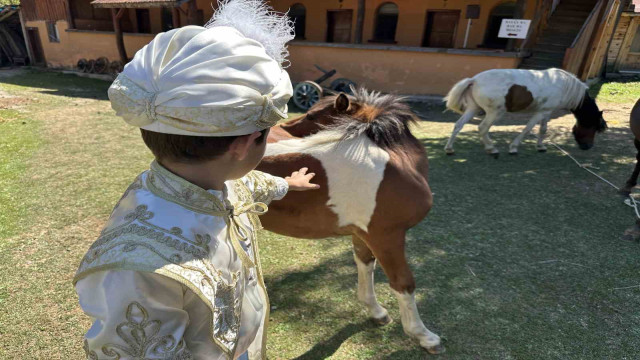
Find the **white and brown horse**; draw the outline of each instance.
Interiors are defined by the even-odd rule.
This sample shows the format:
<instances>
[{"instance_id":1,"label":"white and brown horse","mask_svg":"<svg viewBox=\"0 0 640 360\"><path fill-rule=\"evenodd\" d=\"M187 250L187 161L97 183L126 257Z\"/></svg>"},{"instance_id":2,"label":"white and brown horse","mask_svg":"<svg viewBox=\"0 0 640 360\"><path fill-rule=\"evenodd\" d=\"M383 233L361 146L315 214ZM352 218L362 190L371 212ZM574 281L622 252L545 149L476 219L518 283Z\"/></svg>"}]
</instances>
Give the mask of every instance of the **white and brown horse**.
<instances>
[{"instance_id":1,"label":"white and brown horse","mask_svg":"<svg viewBox=\"0 0 640 360\"><path fill-rule=\"evenodd\" d=\"M380 325L392 322L387 312L377 301L374 289L374 269L376 261L380 263L399 302L402 323L405 333L418 340L421 346L431 353L442 353L444 349L438 336L427 329L420 318L414 298L415 282L405 256L405 238L407 230L422 221L432 207L432 196L428 182L428 161L424 147L410 132L409 125L418 118L398 97L358 90L354 96L340 95L323 99L304 115L271 130L266 156L257 169L274 175L285 176L305 166L316 175L313 181L321 186L320 190L290 193L285 199L271 203L269 212L260 218L266 229L283 235L311 239L348 235L352 237L354 256L358 271L358 298L368 309L372 318Z\"/></svg>"},{"instance_id":2,"label":"white and brown horse","mask_svg":"<svg viewBox=\"0 0 640 360\"><path fill-rule=\"evenodd\" d=\"M607 126L597 105L587 92L588 87L573 75L561 69L535 70L503 69L495 69L480 73L473 77L461 80L451 89L445 99L447 108L462 114L456 124L449 140L444 149L450 155L454 153L453 144L458 133L474 116L482 111L486 114L478 127L486 151L496 157L499 153L489 136L489 128L507 113L524 113L530 115L530 119L522 133L518 135L510 145L509 150L510 154L517 154L520 143L536 124L540 124L538 136L537 149L542 152L547 151L543 141L547 128L547 123L555 110L570 110L578 120L573 129L574 137L581 149L586 150L593 146L596 132L604 131Z\"/></svg>"}]
</instances>

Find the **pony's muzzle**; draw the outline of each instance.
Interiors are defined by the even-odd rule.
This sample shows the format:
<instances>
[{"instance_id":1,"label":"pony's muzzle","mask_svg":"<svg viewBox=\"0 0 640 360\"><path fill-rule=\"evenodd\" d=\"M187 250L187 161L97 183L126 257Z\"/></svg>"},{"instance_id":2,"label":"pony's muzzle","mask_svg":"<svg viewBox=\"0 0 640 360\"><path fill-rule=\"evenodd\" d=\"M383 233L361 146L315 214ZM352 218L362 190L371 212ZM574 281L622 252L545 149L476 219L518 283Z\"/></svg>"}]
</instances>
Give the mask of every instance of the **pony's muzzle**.
<instances>
[{"instance_id":1,"label":"pony's muzzle","mask_svg":"<svg viewBox=\"0 0 640 360\"><path fill-rule=\"evenodd\" d=\"M592 142L591 144L587 143L580 143L579 146L581 150L588 150L592 148L593 146Z\"/></svg>"}]
</instances>

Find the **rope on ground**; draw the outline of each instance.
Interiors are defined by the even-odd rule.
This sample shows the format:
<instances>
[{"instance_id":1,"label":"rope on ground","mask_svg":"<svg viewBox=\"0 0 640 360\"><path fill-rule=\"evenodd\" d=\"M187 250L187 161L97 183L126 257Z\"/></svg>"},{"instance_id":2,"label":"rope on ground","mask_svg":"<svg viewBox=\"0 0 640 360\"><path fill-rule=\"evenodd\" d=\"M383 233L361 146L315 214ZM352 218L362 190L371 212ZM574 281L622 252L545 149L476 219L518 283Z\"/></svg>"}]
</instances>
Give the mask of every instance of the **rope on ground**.
<instances>
[{"instance_id":1,"label":"rope on ground","mask_svg":"<svg viewBox=\"0 0 640 360\"><path fill-rule=\"evenodd\" d=\"M551 141L550 144L557 148L561 152L572 160L581 168L587 171L609 185L618 191L621 189L603 177L588 168L589 165L583 164L576 159L569 153L557 144ZM638 203L633 196L629 195L627 199L625 199L624 204L633 208L639 220L640 218L640 211Z\"/></svg>"}]
</instances>

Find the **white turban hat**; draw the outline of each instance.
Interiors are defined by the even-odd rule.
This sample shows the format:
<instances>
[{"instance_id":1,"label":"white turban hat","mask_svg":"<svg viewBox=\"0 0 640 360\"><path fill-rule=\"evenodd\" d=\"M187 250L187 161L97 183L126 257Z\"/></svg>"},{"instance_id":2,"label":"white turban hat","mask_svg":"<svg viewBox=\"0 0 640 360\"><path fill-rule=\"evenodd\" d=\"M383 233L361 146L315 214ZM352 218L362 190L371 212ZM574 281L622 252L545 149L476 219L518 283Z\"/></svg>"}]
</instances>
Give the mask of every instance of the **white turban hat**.
<instances>
[{"instance_id":1,"label":"white turban hat","mask_svg":"<svg viewBox=\"0 0 640 360\"><path fill-rule=\"evenodd\" d=\"M197 136L226 136L245 135L268 128L287 117L287 103L293 92L289 77L283 67L287 54L286 43L293 38L291 23L286 16L274 12L261 0L223 0L210 22L205 27L189 26L158 34L150 43L139 50L110 87L108 93L113 108L127 123L148 130L161 133Z\"/></svg>"}]
</instances>

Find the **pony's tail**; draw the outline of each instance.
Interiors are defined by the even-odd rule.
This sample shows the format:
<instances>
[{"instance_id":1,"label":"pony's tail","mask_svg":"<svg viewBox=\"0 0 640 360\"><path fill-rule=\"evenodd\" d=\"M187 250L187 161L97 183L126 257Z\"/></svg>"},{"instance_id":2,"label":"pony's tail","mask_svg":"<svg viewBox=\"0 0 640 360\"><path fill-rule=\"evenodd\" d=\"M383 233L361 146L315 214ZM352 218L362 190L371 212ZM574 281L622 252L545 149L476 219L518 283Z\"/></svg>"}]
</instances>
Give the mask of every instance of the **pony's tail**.
<instances>
[{"instance_id":1,"label":"pony's tail","mask_svg":"<svg viewBox=\"0 0 640 360\"><path fill-rule=\"evenodd\" d=\"M474 78L465 78L454 85L452 89L448 93L444 99L447 108L458 113L462 114L465 110L471 103L475 103L471 95L468 91L474 82Z\"/></svg>"}]
</instances>

